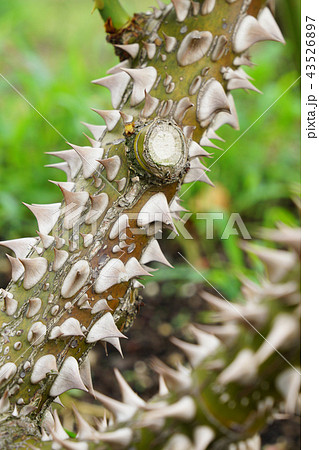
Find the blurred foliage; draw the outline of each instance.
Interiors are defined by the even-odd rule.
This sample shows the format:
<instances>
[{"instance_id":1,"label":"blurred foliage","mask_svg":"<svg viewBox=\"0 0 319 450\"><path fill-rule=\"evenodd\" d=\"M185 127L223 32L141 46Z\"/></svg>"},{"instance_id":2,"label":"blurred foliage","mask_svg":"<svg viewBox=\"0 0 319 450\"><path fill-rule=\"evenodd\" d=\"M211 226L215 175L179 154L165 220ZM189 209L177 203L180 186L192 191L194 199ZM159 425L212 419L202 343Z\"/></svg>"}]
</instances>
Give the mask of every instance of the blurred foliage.
<instances>
[{"instance_id":1,"label":"blurred foliage","mask_svg":"<svg viewBox=\"0 0 319 450\"><path fill-rule=\"evenodd\" d=\"M79 121L103 123L101 118L91 111L90 107L105 109L111 107L110 98L107 92L91 84L90 80L103 76L108 67L117 62L111 45L105 42L105 35L102 22L98 13L90 14L94 3L87 0L41 0L37 0L0 2L0 73L22 93L26 98L68 141L83 145L87 142L82 133L88 131ZM55 186L47 182L48 179L62 179L59 171L51 168L43 169L44 164L59 162L56 158L44 154L45 151L62 150L68 148L63 138L24 100L11 88L4 79L0 78L0 224L0 239L7 239L34 234L35 221L29 210L21 205L21 201L28 203L56 202L59 194ZM147 7L148 1L131 0L127 6L130 13Z\"/></svg>"},{"instance_id":2,"label":"blurred foliage","mask_svg":"<svg viewBox=\"0 0 319 450\"><path fill-rule=\"evenodd\" d=\"M251 236L261 226L273 227L278 221L295 226L299 220L291 197L299 182L300 150L299 124L300 108L299 81L274 103L299 76L296 49L299 34L297 23L298 3L294 14L286 13L292 0L279 2L279 18L282 28L287 30L287 46L276 43L262 43L254 47L251 58L258 66L244 69L255 79L254 83L264 94L252 92L234 92L241 130L237 131L224 126L217 133L226 141L220 145L224 151L215 149L213 158L204 164L212 166L210 176L216 186L215 190L201 183L184 186L182 196L183 206L193 213L185 226L194 239L186 241L181 235L175 239L162 241L161 245L174 264L175 270L161 268L151 281L165 281L162 294L176 292L182 289L186 279L190 283L204 281L200 273L193 270L176 252L181 252L215 286L230 298L237 294L239 284L236 277L239 271L245 271L242 251L238 247L239 236L234 234L228 239L220 239L232 213L239 213ZM92 5L89 0L41 0L0 2L0 71L26 98L68 141L83 145L88 141L81 133L87 131L79 121L102 124L102 119L89 108L107 109L111 107L108 92L91 84L90 80L103 76L107 68L117 62L110 44L106 44L102 23L97 12L90 16ZM21 205L21 201L28 203L56 202L61 197L56 187L47 179L64 179L58 170L42 166L58 161L53 157L45 155L44 151L63 150L67 148L63 138L0 77L0 240L34 235L35 220L30 211ZM206 239L206 222L195 217L199 213L222 212L225 218L214 221L214 239ZM131 0L122 2L130 13L147 9L152 2L148 0ZM261 269L251 260L256 277Z\"/></svg>"},{"instance_id":3,"label":"blurred foliage","mask_svg":"<svg viewBox=\"0 0 319 450\"><path fill-rule=\"evenodd\" d=\"M184 226L194 239L186 240L182 234L176 239L166 239L170 233L165 232L160 244L168 258L174 264L175 270L161 266L150 281L146 280L145 305L139 318L129 333L130 339L123 343L124 360L110 347L110 358L103 358L104 351L97 346L91 354L92 365L101 368L94 371L94 386L98 389L119 396L108 367L118 367L139 393L148 389L146 397L154 394L157 388L156 379L144 360L153 353L174 366L180 357L166 337L174 334L180 337L181 330L190 322L205 321L207 316L201 312L205 306L197 294L196 284L205 284L205 278L227 298L232 300L238 293L240 284L237 278L239 272L249 273L251 278L257 278L262 274L260 265L252 258L247 261L238 246L239 236L234 234L228 239L221 239L226 225L232 213L239 213L247 229L252 236L260 226L273 227L278 221L295 226L299 221L292 198L298 195L300 176L300 86L298 82L289 90L266 112L269 107L299 77L300 5L298 0L278 0L278 20L287 40L286 46L271 42L255 46L251 59L258 65L246 70L255 80L254 84L262 91L263 95L252 92L234 92L241 131L224 126L217 132L226 142L215 141L223 150L214 150L214 157L204 164L212 165L210 176L215 185L214 189L202 183L184 186L182 196L183 206L193 213ZM105 40L103 25L98 13L90 14L93 2L89 0L15 0L8 2L0 2L0 71L68 141L84 146L87 142L82 133L88 131L79 121L102 124L102 119L89 108L111 109L110 97L106 89L92 85L89 81L103 76L108 68L118 62L112 48ZM47 203L59 201L60 192L48 179L64 180L62 172L42 166L59 161L43 152L67 149L64 139L0 77L0 240L34 235L36 224L33 214L20 203ZM75 390L62 396L63 403L68 406L59 412L63 415L65 429L73 428L69 405L75 402L80 412L89 416L102 417L103 409L99 406L82 401L83 393ZM196 218L196 213L206 213L223 212L223 220L214 220L214 239L206 239L206 220ZM129 13L147 9L155 0L122 0ZM9 273L9 264L4 256L5 249L0 248L0 284L6 285L5 273ZM188 265L178 252L184 255L197 270ZM145 328L148 336L145 340Z\"/></svg>"},{"instance_id":4,"label":"blurred foliage","mask_svg":"<svg viewBox=\"0 0 319 450\"><path fill-rule=\"evenodd\" d=\"M277 3L276 13L278 22L282 31L284 35L289 41L291 46L293 47L292 58L299 72L300 72L301 68L301 25L300 27L301 19L301 0L279 0Z\"/></svg>"},{"instance_id":5,"label":"blurred foliage","mask_svg":"<svg viewBox=\"0 0 319 450\"><path fill-rule=\"evenodd\" d=\"M185 225L195 240L186 240L182 237L177 238L178 245L182 247L181 253L201 272L196 272L180 258L173 274L166 268L154 274L156 280L178 279L181 283L186 279L196 282L204 282L203 276L228 298L233 298L238 294L239 284L237 276L240 272L248 273L242 253L238 246L241 237L240 229L227 239L221 238L232 213L239 213L250 235L254 237L260 227L275 227L278 222L293 226L299 225L300 221L294 201L299 192L300 174L300 86L299 79L289 90L288 88L300 77L294 61L294 44L288 40L286 47L275 43L264 43L255 46L251 60L258 65L244 70L255 80L254 84L262 91L262 95L252 92L234 91L234 96L241 130L237 131L232 129L227 125L218 130L218 135L225 139L225 143L214 141L222 150L214 149L214 158L204 164L211 168L210 177L215 185L215 190L202 183L184 186L181 195L185 207L193 214ZM214 239L206 239L207 228L205 220L196 219L196 213L223 212L223 220L214 220ZM252 260L250 276L256 279L261 274L259 264ZM286 91L284 95L275 103L274 102Z\"/></svg>"}]
</instances>

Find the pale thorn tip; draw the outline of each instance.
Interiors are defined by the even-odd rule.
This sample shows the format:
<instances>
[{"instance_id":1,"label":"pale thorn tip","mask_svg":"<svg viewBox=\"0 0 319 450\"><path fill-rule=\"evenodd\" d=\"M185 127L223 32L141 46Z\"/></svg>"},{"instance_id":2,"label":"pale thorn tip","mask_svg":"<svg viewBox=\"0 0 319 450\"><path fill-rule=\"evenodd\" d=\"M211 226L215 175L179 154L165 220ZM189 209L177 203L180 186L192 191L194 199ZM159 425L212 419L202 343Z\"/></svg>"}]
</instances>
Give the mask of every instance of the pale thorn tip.
<instances>
[{"instance_id":1,"label":"pale thorn tip","mask_svg":"<svg viewBox=\"0 0 319 450\"><path fill-rule=\"evenodd\" d=\"M79 368L77 360L72 356L66 358L60 369L59 373L51 387L50 392L50 396L56 397L68 390L73 389L79 389L87 392L88 390L83 383L79 372Z\"/></svg>"},{"instance_id":2,"label":"pale thorn tip","mask_svg":"<svg viewBox=\"0 0 319 450\"><path fill-rule=\"evenodd\" d=\"M238 383L241 385L248 385L254 381L257 375L258 365L254 354L252 350L247 348L248 349L242 349L236 356L229 366L226 367L220 374L217 379L218 382L224 385L234 382Z\"/></svg>"},{"instance_id":3,"label":"pale thorn tip","mask_svg":"<svg viewBox=\"0 0 319 450\"><path fill-rule=\"evenodd\" d=\"M81 159L74 149L70 150L56 151L51 152L47 152L45 153L62 159L67 163L70 169L70 172L73 178L77 175L82 166L82 162Z\"/></svg>"},{"instance_id":4,"label":"pale thorn tip","mask_svg":"<svg viewBox=\"0 0 319 450\"><path fill-rule=\"evenodd\" d=\"M23 287L28 290L35 286L43 277L47 271L48 262L45 258L41 257L35 258L19 258L20 262L24 265L25 273L23 283Z\"/></svg>"},{"instance_id":5,"label":"pale thorn tip","mask_svg":"<svg viewBox=\"0 0 319 450\"><path fill-rule=\"evenodd\" d=\"M180 45L176 56L178 64L183 67L194 63L198 61L205 56L210 47L213 40L213 35L208 31L203 31L193 30L185 36Z\"/></svg>"},{"instance_id":6,"label":"pale thorn tip","mask_svg":"<svg viewBox=\"0 0 319 450\"><path fill-rule=\"evenodd\" d=\"M115 127L119 121L121 116L120 117L120 112L117 110L103 110L92 108L91 107L92 110L101 116L104 120L106 124L108 131L112 131Z\"/></svg>"},{"instance_id":7,"label":"pale thorn tip","mask_svg":"<svg viewBox=\"0 0 319 450\"><path fill-rule=\"evenodd\" d=\"M97 320L89 331L88 336L87 334L86 342L91 343L96 342L102 339L109 338L126 338L118 329L114 321L112 314L110 312L106 312L101 318Z\"/></svg>"},{"instance_id":8,"label":"pale thorn tip","mask_svg":"<svg viewBox=\"0 0 319 450\"><path fill-rule=\"evenodd\" d=\"M112 157L104 159L99 159L98 162L104 166L106 172L107 178L109 181L113 181L116 177L121 166L121 160L119 156L117 155L112 156Z\"/></svg>"},{"instance_id":9,"label":"pale thorn tip","mask_svg":"<svg viewBox=\"0 0 319 450\"><path fill-rule=\"evenodd\" d=\"M0 369L0 386L5 382L11 379L15 374L17 370L17 365L11 362L7 362L9 363L5 363Z\"/></svg>"},{"instance_id":10,"label":"pale thorn tip","mask_svg":"<svg viewBox=\"0 0 319 450\"><path fill-rule=\"evenodd\" d=\"M87 146L79 146L68 143L76 152L80 157L82 161L83 168L82 169L83 173L83 177L86 179L92 176L97 169L98 169L99 165L98 159L102 158L104 152L104 148L95 148Z\"/></svg>"},{"instance_id":11,"label":"pale thorn tip","mask_svg":"<svg viewBox=\"0 0 319 450\"><path fill-rule=\"evenodd\" d=\"M142 264L147 264L152 261L160 262L161 263L172 268L174 268L173 267L166 258L162 251L158 242L154 237L145 249L140 260L141 265Z\"/></svg>"},{"instance_id":12,"label":"pale thorn tip","mask_svg":"<svg viewBox=\"0 0 319 450\"><path fill-rule=\"evenodd\" d=\"M194 450L206 450L211 442L215 439L216 434L212 427L204 425L202 426L196 426L193 433L194 446Z\"/></svg>"},{"instance_id":13,"label":"pale thorn tip","mask_svg":"<svg viewBox=\"0 0 319 450\"><path fill-rule=\"evenodd\" d=\"M68 318L60 325L61 337L74 336L81 336L83 337L84 335L82 331L80 322L76 319L72 317Z\"/></svg>"},{"instance_id":14,"label":"pale thorn tip","mask_svg":"<svg viewBox=\"0 0 319 450\"><path fill-rule=\"evenodd\" d=\"M14 252L17 258L25 258L37 243L39 239L33 238L21 238L19 239L15 239L11 240L1 241L0 244L1 245L8 248Z\"/></svg>"},{"instance_id":15,"label":"pale thorn tip","mask_svg":"<svg viewBox=\"0 0 319 450\"><path fill-rule=\"evenodd\" d=\"M103 78L92 81L94 84L98 84L102 86L106 87L111 91L112 105L115 110L119 107L127 87L130 80L130 76L127 73L123 72L125 66L121 66L119 72L114 72L114 74L108 76Z\"/></svg>"},{"instance_id":16,"label":"pale thorn tip","mask_svg":"<svg viewBox=\"0 0 319 450\"><path fill-rule=\"evenodd\" d=\"M69 272L64 280L62 284L61 290L61 294L63 298L69 298L71 297L84 287L90 275L90 268L89 263L85 260L79 260L72 266Z\"/></svg>"},{"instance_id":17,"label":"pale thorn tip","mask_svg":"<svg viewBox=\"0 0 319 450\"><path fill-rule=\"evenodd\" d=\"M191 1L189 0L172 0L173 5L176 13L178 23L179 22L183 22L186 18L188 14L191 5Z\"/></svg>"},{"instance_id":18,"label":"pale thorn tip","mask_svg":"<svg viewBox=\"0 0 319 450\"><path fill-rule=\"evenodd\" d=\"M44 234L49 234L53 228L57 221L60 215L60 209L61 205L60 203L48 204L39 205L35 204L29 205L30 204L23 203L34 215L37 221L40 232Z\"/></svg>"},{"instance_id":19,"label":"pale thorn tip","mask_svg":"<svg viewBox=\"0 0 319 450\"><path fill-rule=\"evenodd\" d=\"M92 377L91 372L91 366L89 356L89 354L84 360L80 366L79 370L81 378L84 384L87 388L89 393L92 395L94 390L93 387Z\"/></svg>"},{"instance_id":20,"label":"pale thorn tip","mask_svg":"<svg viewBox=\"0 0 319 450\"><path fill-rule=\"evenodd\" d=\"M153 86L156 80L157 76L157 71L154 67L150 66L145 68L137 69L128 69L123 68L122 70L132 78L133 82L133 90L131 96L131 101L130 99L131 106L136 106L144 100L145 96L145 91L149 93Z\"/></svg>"},{"instance_id":21,"label":"pale thorn tip","mask_svg":"<svg viewBox=\"0 0 319 450\"><path fill-rule=\"evenodd\" d=\"M50 355L45 355L39 358L34 364L30 380L32 384L36 384L43 380L47 375L50 371L57 372L57 368L56 359L54 355L52 354L48 354Z\"/></svg>"},{"instance_id":22,"label":"pale thorn tip","mask_svg":"<svg viewBox=\"0 0 319 450\"><path fill-rule=\"evenodd\" d=\"M114 44L114 47L119 48L119 49L124 51L125 52L131 57L134 59L136 58L139 52L139 48L140 48L138 43L135 43L131 44Z\"/></svg>"}]
</instances>

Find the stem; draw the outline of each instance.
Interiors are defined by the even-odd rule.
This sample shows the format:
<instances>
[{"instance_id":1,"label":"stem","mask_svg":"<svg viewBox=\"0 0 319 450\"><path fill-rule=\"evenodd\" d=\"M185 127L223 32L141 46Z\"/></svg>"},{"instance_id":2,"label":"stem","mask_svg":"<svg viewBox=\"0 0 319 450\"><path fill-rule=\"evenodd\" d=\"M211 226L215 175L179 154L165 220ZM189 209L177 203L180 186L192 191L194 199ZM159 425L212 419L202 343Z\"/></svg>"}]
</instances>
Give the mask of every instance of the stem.
<instances>
[{"instance_id":1,"label":"stem","mask_svg":"<svg viewBox=\"0 0 319 450\"><path fill-rule=\"evenodd\" d=\"M111 23L114 29L117 30L121 29L127 22L131 20L129 13L124 9L119 0L94 0L94 10L97 8L104 22Z\"/></svg>"}]
</instances>

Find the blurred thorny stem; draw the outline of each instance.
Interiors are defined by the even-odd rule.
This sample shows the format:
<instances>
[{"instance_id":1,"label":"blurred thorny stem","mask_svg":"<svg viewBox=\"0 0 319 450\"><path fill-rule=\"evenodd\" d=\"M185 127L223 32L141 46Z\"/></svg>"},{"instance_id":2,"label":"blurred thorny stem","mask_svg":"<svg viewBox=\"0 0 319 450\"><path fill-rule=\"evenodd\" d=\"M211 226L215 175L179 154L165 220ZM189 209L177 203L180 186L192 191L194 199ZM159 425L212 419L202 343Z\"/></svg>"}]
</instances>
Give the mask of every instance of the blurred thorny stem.
<instances>
[{"instance_id":1,"label":"blurred thorny stem","mask_svg":"<svg viewBox=\"0 0 319 450\"><path fill-rule=\"evenodd\" d=\"M94 6L93 11L97 9L99 12L102 18L105 23L106 31L111 30L109 29L117 30L121 29L126 23L130 21L131 18L128 12L124 9L119 0L94 0Z\"/></svg>"}]
</instances>

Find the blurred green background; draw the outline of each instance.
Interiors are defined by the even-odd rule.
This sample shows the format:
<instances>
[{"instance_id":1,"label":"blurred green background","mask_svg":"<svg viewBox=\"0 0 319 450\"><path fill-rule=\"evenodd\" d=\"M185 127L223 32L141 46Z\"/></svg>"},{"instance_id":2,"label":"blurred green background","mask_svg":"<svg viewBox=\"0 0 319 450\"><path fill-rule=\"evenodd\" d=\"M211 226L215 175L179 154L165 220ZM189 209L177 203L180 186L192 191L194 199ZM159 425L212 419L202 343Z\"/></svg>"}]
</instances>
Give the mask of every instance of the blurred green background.
<instances>
[{"instance_id":1,"label":"blurred green background","mask_svg":"<svg viewBox=\"0 0 319 450\"><path fill-rule=\"evenodd\" d=\"M162 242L165 252L175 265L175 270L160 268L151 283L166 280L161 289L164 296L183 292L186 278L190 283L204 281L176 253L180 251L219 289L228 297L236 295L239 285L236 277L239 270L247 270L243 255L237 246L239 237L234 235L227 240L220 239L230 214L235 212L240 214L248 230L252 235L259 226L274 226L278 220L290 225L298 224L299 219L291 196L298 194L300 155L299 119L300 111L299 81L213 165L210 177L216 185L215 190L198 182L183 195L183 206L193 212L221 211L225 213L223 221L216 221L214 240L205 240L205 220L195 220L194 214L186 225L195 240L189 241L179 238ZM110 109L110 98L107 91L90 83L92 79L102 77L107 69L116 62L111 46L105 42L103 26L98 13L91 14L92 3L88 0L15 0L0 3L0 71L68 141L83 145L87 142L82 132L87 130L79 121L102 124L102 119L89 108ZM57 160L43 152L67 149L61 136L46 123L1 77L0 80L0 240L34 235L36 222L30 211L22 205L21 201L29 203L49 203L59 201L60 196L56 186L48 183L48 179L64 179L59 170L42 167ZM278 2L278 19L287 41L286 46L271 42L255 45L251 56L257 66L245 70L255 79L254 83L264 94L260 95L253 92L234 92L241 129L239 132L224 126L217 132L227 141L220 146L225 150L299 77L299 34L298 25L299 3L289 0ZM122 0L129 12L148 9L152 0ZM9 268L3 251L0 256L4 283ZM258 273L260 267L251 261L252 270ZM218 158L222 152L216 149L214 157Z\"/></svg>"},{"instance_id":2,"label":"blurred green background","mask_svg":"<svg viewBox=\"0 0 319 450\"><path fill-rule=\"evenodd\" d=\"M243 272L254 278L262 274L262 268L255 259L248 259L238 247L240 236L234 235L227 240L221 239L227 222L232 213L239 213L251 236L262 226L273 227L279 221L292 226L299 224L299 215L293 200L299 196L300 168L300 82L294 84L245 134L241 135L299 77L300 63L300 3L296 0L282 0L278 2L277 18L287 42L286 46L271 42L256 45L252 52L252 60L258 65L246 70L254 79L255 86L262 91L263 95L252 92L234 92L241 130L237 132L226 125L217 133L226 140L220 145L224 151L240 138L213 166L209 175L216 187L212 188L202 183L184 186L182 195L183 207L194 213L185 225L194 239L186 240L181 236L175 239L163 239L160 245L176 269L161 267L150 281L145 280L146 288L143 293L145 306L128 335L130 339L122 343L125 360L111 347L109 358L104 358L102 346L97 346L91 353L95 388L118 396L110 367L118 367L134 388L148 397L156 392L157 379L147 366L147 358L154 354L174 366L181 358L167 338L171 335L181 336L182 330L190 321L205 320L204 316L200 317L204 302L196 294L202 286L209 287L198 272L192 269L177 253L183 254L227 299L233 299L239 292L238 272ZM117 62L110 44L106 44L102 21L97 13L91 14L92 0L12 0L0 3L0 71L68 141L84 146L88 142L82 133L88 131L79 121L102 124L102 119L89 108L108 109L111 105L107 90L91 84L91 80L104 76L107 69ZM48 179L64 180L61 171L43 166L58 161L43 152L67 149L63 138L53 129L0 77L0 240L35 235L36 223L32 213L20 203L49 203L60 201L59 191ZM224 212L224 219L215 221L214 240L206 240L205 220L196 220L196 213L215 212ZM9 279L10 266L5 256L6 250L0 247L0 286L4 287ZM75 391L63 396L66 403L69 394L83 413L98 415L100 411L81 403L82 393ZM146 10L153 0L122 0L129 12ZM71 430L72 419L67 422L68 409L65 408L64 425ZM212 164L223 152L215 149L214 158L207 163Z\"/></svg>"}]
</instances>

